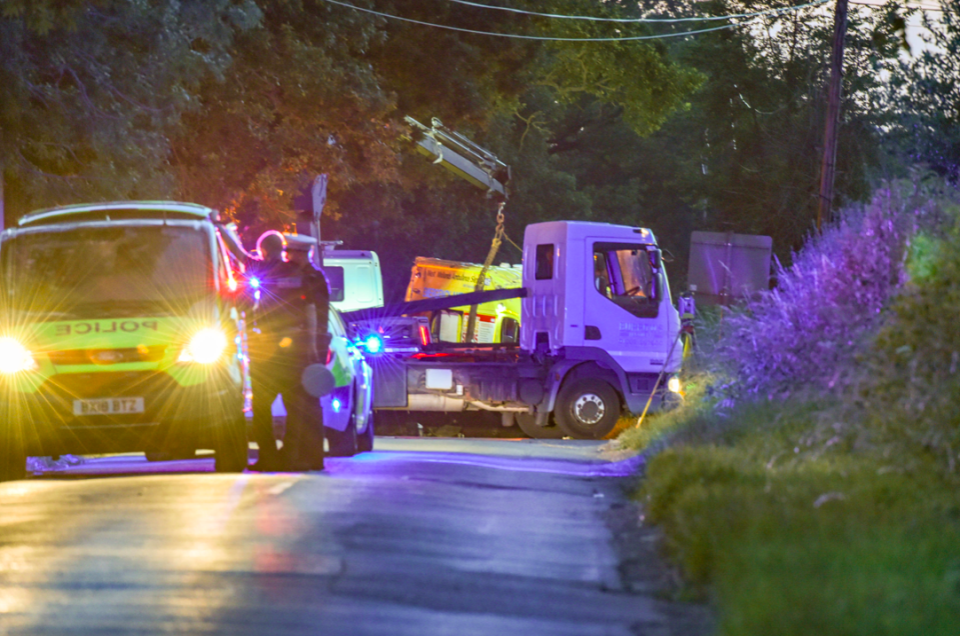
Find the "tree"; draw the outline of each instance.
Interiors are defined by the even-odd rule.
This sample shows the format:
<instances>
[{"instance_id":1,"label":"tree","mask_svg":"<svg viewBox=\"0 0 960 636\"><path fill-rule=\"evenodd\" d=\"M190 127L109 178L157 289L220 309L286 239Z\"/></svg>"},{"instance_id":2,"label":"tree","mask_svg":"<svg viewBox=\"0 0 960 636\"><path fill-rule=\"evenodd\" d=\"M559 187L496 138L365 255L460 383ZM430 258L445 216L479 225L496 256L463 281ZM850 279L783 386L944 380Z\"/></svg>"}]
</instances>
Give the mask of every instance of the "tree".
<instances>
[{"instance_id":1,"label":"tree","mask_svg":"<svg viewBox=\"0 0 960 636\"><path fill-rule=\"evenodd\" d=\"M895 153L901 163L908 165L921 164L954 183L960 182L960 66L956 63L960 56L960 5L943 0L940 4L939 20L933 20L929 14L923 14L923 23L927 27L926 46L917 56L906 56L899 60L883 98L896 105L888 121L891 137L897 141ZM906 15L920 13L920 9L910 9Z\"/></svg>"},{"instance_id":2,"label":"tree","mask_svg":"<svg viewBox=\"0 0 960 636\"><path fill-rule=\"evenodd\" d=\"M627 194L632 187L638 192L635 209L677 257L673 272L683 274L691 228L772 235L778 255L786 261L809 233L815 216L821 149L826 62L832 28L830 11L808 9L765 16L749 25L676 40L670 47L675 58L698 70L707 79L691 97L689 105L648 138L631 137L624 124L596 119L596 126L571 126L558 150L571 156L564 164L574 171L584 189L599 183L607 193L615 185ZM843 200L859 200L871 191L875 168L882 163L883 126L887 111L876 103L883 70L892 67L902 41L902 24L893 13L879 13L861 7L852 10L848 38L837 186ZM754 2L673 3L673 9L659 15L683 16L701 10L713 15L741 14L791 6L778 0ZM584 157L589 142L583 135L596 139L599 125L617 151L592 149L609 166L612 157L618 160L614 170L600 171Z\"/></svg>"},{"instance_id":3,"label":"tree","mask_svg":"<svg viewBox=\"0 0 960 636\"><path fill-rule=\"evenodd\" d=\"M332 177L325 232L358 247L378 250L384 260L405 266L426 241L434 254L463 259L483 258L492 228L492 204L479 192L459 184L414 153L402 117L408 114L428 123L432 115L506 155L518 171L517 188L539 190L537 174L563 187L552 191L554 201L585 201L571 178L558 172L545 141L523 143L526 116L552 127L554 115L588 97L627 113L636 131L653 131L697 83L698 75L669 60L665 49L645 43L547 43L463 33L391 20L314 0L264 4L260 27L241 34L234 44L233 65L222 81L207 80L202 92L202 109L188 114L174 145L173 160L183 197L229 208L251 232L292 222L291 200L311 175L324 171ZM558 26L553 21L442 2L430 3L399 0L359 4L385 14L484 31L582 37L611 34L609 26ZM593 4L555 2L555 9L597 13ZM612 16L624 10L613 3L602 9ZM538 220L533 208L515 218Z\"/></svg>"},{"instance_id":4,"label":"tree","mask_svg":"<svg viewBox=\"0 0 960 636\"><path fill-rule=\"evenodd\" d=\"M261 13L251 1L192 0L133 3L108 0L97 2L23 2L6 0L0 7L0 171L5 181L8 216L15 216L35 207L87 200L163 196L172 191L174 183L167 169L170 130L184 113L195 107L194 90L202 78L224 72L231 62L227 50L235 34L256 24Z\"/></svg>"}]
</instances>

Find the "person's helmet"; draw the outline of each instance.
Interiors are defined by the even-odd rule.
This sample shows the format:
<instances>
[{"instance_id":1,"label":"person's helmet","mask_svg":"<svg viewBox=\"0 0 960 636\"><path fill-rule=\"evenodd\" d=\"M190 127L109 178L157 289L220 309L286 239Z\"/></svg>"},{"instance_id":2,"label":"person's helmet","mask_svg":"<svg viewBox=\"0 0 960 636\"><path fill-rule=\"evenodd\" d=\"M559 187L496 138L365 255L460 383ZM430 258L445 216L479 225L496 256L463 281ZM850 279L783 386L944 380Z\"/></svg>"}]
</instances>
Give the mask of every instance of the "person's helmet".
<instances>
[{"instance_id":1,"label":"person's helmet","mask_svg":"<svg viewBox=\"0 0 960 636\"><path fill-rule=\"evenodd\" d=\"M281 259L286 246L286 242L283 236L280 232L273 230L268 230L261 235L257 242L257 250L260 256L263 261L272 261Z\"/></svg>"}]
</instances>

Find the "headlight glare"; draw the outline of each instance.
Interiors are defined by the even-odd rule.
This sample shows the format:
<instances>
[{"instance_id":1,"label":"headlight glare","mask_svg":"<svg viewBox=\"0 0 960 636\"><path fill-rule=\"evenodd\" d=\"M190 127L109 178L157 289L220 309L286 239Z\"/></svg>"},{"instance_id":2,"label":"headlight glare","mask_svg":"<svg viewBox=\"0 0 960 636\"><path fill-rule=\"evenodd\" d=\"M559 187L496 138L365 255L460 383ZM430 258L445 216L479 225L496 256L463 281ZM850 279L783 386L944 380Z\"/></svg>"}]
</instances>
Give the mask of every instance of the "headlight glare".
<instances>
[{"instance_id":1,"label":"headlight glare","mask_svg":"<svg viewBox=\"0 0 960 636\"><path fill-rule=\"evenodd\" d=\"M682 389L681 380L677 377L671 377L667 383L667 387L670 392L676 393L680 393Z\"/></svg>"},{"instance_id":2,"label":"headlight glare","mask_svg":"<svg viewBox=\"0 0 960 636\"><path fill-rule=\"evenodd\" d=\"M205 328L196 333L182 350L178 362L191 362L203 364L211 364L220 360L227 348L229 340L224 332L216 328Z\"/></svg>"},{"instance_id":3,"label":"headlight glare","mask_svg":"<svg viewBox=\"0 0 960 636\"><path fill-rule=\"evenodd\" d=\"M29 371L37 368L37 364L30 351L15 338L5 337L0 339L0 373L7 374L13 374L25 371Z\"/></svg>"}]
</instances>

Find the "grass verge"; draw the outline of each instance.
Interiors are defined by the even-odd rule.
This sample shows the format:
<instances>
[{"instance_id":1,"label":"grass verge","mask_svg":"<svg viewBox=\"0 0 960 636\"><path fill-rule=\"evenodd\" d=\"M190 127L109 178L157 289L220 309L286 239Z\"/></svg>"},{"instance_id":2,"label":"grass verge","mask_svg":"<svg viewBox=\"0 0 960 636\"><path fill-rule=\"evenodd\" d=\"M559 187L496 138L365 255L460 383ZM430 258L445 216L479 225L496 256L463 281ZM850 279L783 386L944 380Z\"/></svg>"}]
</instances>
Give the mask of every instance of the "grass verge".
<instances>
[{"instance_id":1,"label":"grass verge","mask_svg":"<svg viewBox=\"0 0 960 636\"><path fill-rule=\"evenodd\" d=\"M709 596L717 607L720 633L729 635L888 634L960 634L960 482L920 456L904 461L839 438L822 442L811 433L830 407L801 401L743 405L722 417L690 404L703 404L702 399L688 400L687 408L651 419L648 431L628 430L619 437L622 445L647 449L672 435L672 442L651 458L640 494L650 519L664 528L668 550L693 590Z\"/></svg>"}]
</instances>

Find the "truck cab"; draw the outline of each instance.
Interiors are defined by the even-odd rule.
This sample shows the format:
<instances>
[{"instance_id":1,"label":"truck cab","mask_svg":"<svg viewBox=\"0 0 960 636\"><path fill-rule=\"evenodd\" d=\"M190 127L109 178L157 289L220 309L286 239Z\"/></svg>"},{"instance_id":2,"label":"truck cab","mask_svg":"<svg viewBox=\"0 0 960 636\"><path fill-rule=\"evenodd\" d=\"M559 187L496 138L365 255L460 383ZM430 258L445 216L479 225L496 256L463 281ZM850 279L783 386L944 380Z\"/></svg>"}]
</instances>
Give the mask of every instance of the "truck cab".
<instances>
[{"instance_id":1,"label":"truck cab","mask_svg":"<svg viewBox=\"0 0 960 636\"><path fill-rule=\"evenodd\" d=\"M616 390L621 405L633 412L642 411L661 371L678 372L682 358L682 349L672 346L680 330L680 318L670 296L666 271L653 233L648 229L601 223L557 221L529 225L524 239L524 286L528 295L522 302L521 348L554 361L553 376L563 378L561 382L551 382L543 410L555 411L559 421L566 420L568 430L586 431L604 401L586 389L603 383ZM657 407L662 396L653 396Z\"/></svg>"},{"instance_id":2,"label":"truck cab","mask_svg":"<svg viewBox=\"0 0 960 636\"><path fill-rule=\"evenodd\" d=\"M567 357L584 354L583 348L598 357L608 356L627 372L658 372L667 363L665 350L679 330L679 316L672 304L667 277L654 236L650 230L587 222L547 222L527 227L524 251L525 261L535 265L525 269L523 283L529 294L522 302L521 344L523 348Z\"/></svg>"}]
</instances>

